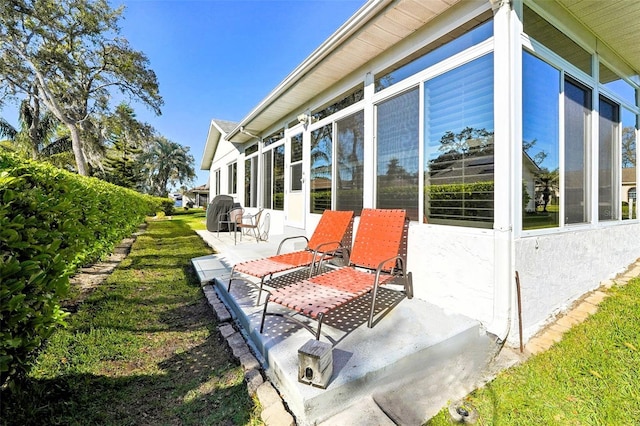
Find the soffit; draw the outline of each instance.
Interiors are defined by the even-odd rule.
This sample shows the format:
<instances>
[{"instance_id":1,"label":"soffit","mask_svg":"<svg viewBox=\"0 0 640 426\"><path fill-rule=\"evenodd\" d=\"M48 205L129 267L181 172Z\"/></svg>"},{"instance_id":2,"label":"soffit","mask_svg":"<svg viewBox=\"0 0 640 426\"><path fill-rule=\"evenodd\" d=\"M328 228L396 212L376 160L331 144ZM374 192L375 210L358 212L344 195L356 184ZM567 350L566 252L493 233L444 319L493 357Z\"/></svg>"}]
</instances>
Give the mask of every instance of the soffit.
<instances>
[{"instance_id":1,"label":"soffit","mask_svg":"<svg viewBox=\"0 0 640 426\"><path fill-rule=\"evenodd\" d=\"M604 1L582 0L555 0L591 31L595 36L621 57L634 69L636 73L640 73L640 44L638 40L640 33L640 1L626 0L608 0Z\"/></svg>"},{"instance_id":2,"label":"soffit","mask_svg":"<svg viewBox=\"0 0 640 426\"><path fill-rule=\"evenodd\" d=\"M328 40L329 46L323 45L306 60L317 56L313 65L306 68L304 63L288 77L255 109L239 125L231 134L233 142L246 142L252 138L240 132L240 127L244 127L252 133L259 134L274 123L295 111L315 96L337 83L345 76L356 70L374 58L411 34L462 0L430 0L426 2L422 0L374 0L367 3L361 10L367 9L371 10L370 14L355 22L351 19ZM332 39L345 32L352 33L331 45ZM320 52L324 46L327 51L320 58Z\"/></svg>"}]
</instances>

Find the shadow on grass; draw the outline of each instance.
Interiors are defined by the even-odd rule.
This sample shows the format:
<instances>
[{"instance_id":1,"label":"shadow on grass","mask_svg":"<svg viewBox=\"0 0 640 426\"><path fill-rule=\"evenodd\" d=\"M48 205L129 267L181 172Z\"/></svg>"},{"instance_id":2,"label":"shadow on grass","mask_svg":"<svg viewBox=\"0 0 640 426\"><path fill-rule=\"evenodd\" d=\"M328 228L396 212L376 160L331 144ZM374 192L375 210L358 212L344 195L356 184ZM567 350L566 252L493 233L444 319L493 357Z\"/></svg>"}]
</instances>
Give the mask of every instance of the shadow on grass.
<instances>
[{"instance_id":1,"label":"shadow on grass","mask_svg":"<svg viewBox=\"0 0 640 426\"><path fill-rule=\"evenodd\" d=\"M120 375L110 376L82 373L63 374L53 379L42 379L32 380L2 392L2 425L39 425L48 424L111 425L206 424L227 425L246 424L250 422L253 403L248 395L241 368L234 366L232 359L220 349L224 344L213 335L201 344L185 352L178 351L157 364L158 370L152 374L127 373L128 365L122 365Z\"/></svg>"},{"instance_id":2,"label":"shadow on grass","mask_svg":"<svg viewBox=\"0 0 640 426\"><path fill-rule=\"evenodd\" d=\"M69 326L57 332L42 351L37 368L27 379L2 390L0 425L76 424L81 425L179 425L202 424L230 425L255 423L254 404L247 392L242 370L216 329L216 321L190 264L190 258L207 254L209 250L187 224L179 221L151 222L146 233L138 238L129 256L104 283L97 288L68 320Z\"/></svg>"}]
</instances>

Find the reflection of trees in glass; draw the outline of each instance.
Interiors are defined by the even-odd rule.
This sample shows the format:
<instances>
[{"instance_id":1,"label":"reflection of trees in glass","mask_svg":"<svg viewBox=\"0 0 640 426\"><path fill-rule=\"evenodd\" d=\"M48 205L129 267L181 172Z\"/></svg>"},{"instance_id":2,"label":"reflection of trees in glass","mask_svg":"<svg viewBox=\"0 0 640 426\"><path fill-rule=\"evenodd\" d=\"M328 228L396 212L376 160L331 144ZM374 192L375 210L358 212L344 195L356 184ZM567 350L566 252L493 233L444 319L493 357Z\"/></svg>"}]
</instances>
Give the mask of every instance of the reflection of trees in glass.
<instances>
[{"instance_id":1,"label":"reflection of trees in glass","mask_svg":"<svg viewBox=\"0 0 640 426\"><path fill-rule=\"evenodd\" d=\"M430 219L491 221L493 216L494 145L493 132L482 128L475 128L467 126L457 133L448 130L442 135L438 149L442 153L429 161L429 173L425 184L426 194L425 206L429 209L429 215Z\"/></svg>"},{"instance_id":2,"label":"reflection of trees in glass","mask_svg":"<svg viewBox=\"0 0 640 426\"><path fill-rule=\"evenodd\" d=\"M635 167L636 163L636 147L635 132L635 128L630 126L631 127L624 127L622 133L622 167L624 168Z\"/></svg>"},{"instance_id":3,"label":"reflection of trees in glass","mask_svg":"<svg viewBox=\"0 0 640 426\"><path fill-rule=\"evenodd\" d=\"M282 145L277 147L273 150L274 154L273 177L274 175L273 204L273 208L276 210L284 210L284 166L285 146Z\"/></svg>"},{"instance_id":4,"label":"reflection of trees in glass","mask_svg":"<svg viewBox=\"0 0 640 426\"><path fill-rule=\"evenodd\" d=\"M530 141L523 141L522 145L524 154L528 157L535 166L535 170L532 171L534 178L534 187L535 193L534 195L536 206L541 206L543 212L547 212L547 207L559 191L559 169L550 170L543 166L545 160L548 156L548 152L541 150L531 157L530 153L537 143L537 138Z\"/></svg>"},{"instance_id":5,"label":"reflection of trees in glass","mask_svg":"<svg viewBox=\"0 0 640 426\"><path fill-rule=\"evenodd\" d=\"M347 95L343 98L326 107L321 110L312 112L312 120L315 122L334 114L335 113L364 99L364 90L361 84L351 93Z\"/></svg>"},{"instance_id":6,"label":"reflection of trees in glass","mask_svg":"<svg viewBox=\"0 0 640 426\"><path fill-rule=\"evenodd\" d=\"M333 124L328 124L311 132L311 150L310 154L311 158L310 183L311 199L311 204L310 209L312 213L321 213L326 209L331 209L331 187L332 165L332 134Z\"/></svg>"},{"instance_id":7,"label":"reflection of trees in glass","mask_svg":"<svg viewBox=\"0 0 640 426\"><path fill-rule=\"evenodd\" d=\"M358 215L362 208L363 193L362 189L363 185L364 117L363 110L336 122L336 159L337 163L336 172L336 209L353 210Z\"/></svg>"}]
</instances>

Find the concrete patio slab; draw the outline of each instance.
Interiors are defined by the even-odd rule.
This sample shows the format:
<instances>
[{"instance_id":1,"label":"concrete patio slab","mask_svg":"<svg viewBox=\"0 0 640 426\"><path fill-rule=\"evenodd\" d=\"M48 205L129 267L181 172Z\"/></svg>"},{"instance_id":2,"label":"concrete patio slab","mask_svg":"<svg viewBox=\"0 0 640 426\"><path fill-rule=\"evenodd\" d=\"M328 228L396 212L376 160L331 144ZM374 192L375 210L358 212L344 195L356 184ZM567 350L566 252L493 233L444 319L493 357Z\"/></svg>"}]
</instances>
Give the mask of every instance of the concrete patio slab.
<instances>
[{"instance_id":1,"label":"concrete patio slab","mask_svg":"<svg viewBox=\"0 0 640 426\"><path fill-rule=\"evenodd\" d=\"M203 284L212 284L219 296L223 300L265 369L266 375L280 393L300 425L337 424L421 424L435 414L450 401L461 398L477 386L486 375L485 370L498 348L478 322L457 314L453 314L423 300L405 298L403 294L392 289L379 293L374 328L367 326L371 298L367 295L332 312L323 324L321 341L332 343L333 373L325 390L298 381L298 350L314 336L298 324L279 316L266 316L264 333L259 333L265 296L257 300L258 290L250 280L235 280L227 293L230 270L235 262L274 254L276 243L246 243L230 245L209 234L210 243L220 254L193 259L193 264ZM276 304L269 304L269 312L291 315L291 311ZM301 270L279 277L285 283L307 273ZM303 317L298 318L315 328L315 323Z\"/></svg>"}]
</instances>

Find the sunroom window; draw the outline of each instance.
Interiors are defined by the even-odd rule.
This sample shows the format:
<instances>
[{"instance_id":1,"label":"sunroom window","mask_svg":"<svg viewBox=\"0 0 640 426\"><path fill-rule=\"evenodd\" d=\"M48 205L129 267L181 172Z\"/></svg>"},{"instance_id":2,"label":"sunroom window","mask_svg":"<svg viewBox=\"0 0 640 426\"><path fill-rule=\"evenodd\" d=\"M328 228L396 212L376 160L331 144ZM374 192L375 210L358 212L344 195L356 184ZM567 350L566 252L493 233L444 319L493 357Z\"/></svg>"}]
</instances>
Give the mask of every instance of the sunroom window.
<instances>
[{"instance_id":1,"label":"sunroom window","mask_svg":"<svg viewBox=\"0 0 640 426\"><path fill-rule=\"evenodd\" d=\"M488 227L493 226L494 190L494 156L493 79L493 55L489 54L427 81L424 85L425 120L424 139L425 149L424 200L425 218L427 222L461 226Z\"/></svg>"},{"instance_id":2,"label":"sunroom window","mask_svg":"<svg viewBox=\"0 0 640 426\"><path fill-rule=\"evenodd\" d=\"M636 176L637 156L636 149L637 119L636 115L624 108L622 110L622 139L621 148L622 168L621 173L622 177L621 200L622 219L633 219L637 218L636 185Z\"/></svg>"},{"instance_id":3,"label":"sunroom window","mask_svg":"<svg viewBox=\"0 0 640 426\"><path fill-rule=\"evenodd\" d=\"M554 52L561 57L588 75L592 75L592 55L565 34L532 10L526 5L523 7L524 19L523 25L525 33Z\"/></svg>"},{"instance_id":4,"label":"sunroom window","mask_svg":"<svg viewBox=\"0 0 640 426\"><path fill-rule=\"evenodd\" d=\"M302 191L302 169L303 165L302 161L303 157L303 137L302 132L291 137L290 142L290 191Z\"/></svg>"},{"instance_id":5,"label":"sunroom window","mask_svg":"<svg viewBox=\"0 0 640 426\"><path fill-rule=\"evenodd\" d=\"M359 216L363 206L363 173L364 151L364 114L362 110L336 122L336 206L336 210L352 210Z\"/></svg>"},{"instance_id":6,"label":"sunroom window","mask_svg":"<svg viewBox=\"0 0 640 426\"><path fill-rule=\"evenodd\" d=\"M558 98L560 91L561 74L559 70L527 52L523 52L523 84L522 88L523 110L522 172L523 184L522 190L523 222L523 229L558 227L560 223L559 211L560 207L559 154L560 150L559 131L559 107Z\"/></svg>"},{"instance_id":7,"label":"sunroom window","mask_svg":"<svg viewBox=\"0 0 640 426\"><path fill-rule=\"evenodd\" d=\"M618 219L618 203L616 199L618 174L617 173L617 155L619 120L619 106L613 102L601 96L599 102L599 134L598 167L598 219L602 221Z\"/></svg>"},{"instance_id":8,"label":"sunroom window","mask_svg":"<svg viewBox=\"0 0 640 426\"><path fill-rule=\"evenodd\" d=\"M587 223L590 219L590 187L589 182L590 176L588 172L590 161L589 149L591 137L590 127L591 119L592 100L591 89L568 77L565 80L564 91L565 145L564 149L565 165L564 177L565 187L565 224Z\"/></svg>"},{"instance_id":9,"label":"sunroom window","mask_svg":"<svg viewBox=\"0 0 640 426\"><path fill-rule=\"evenodd\" d=\"M244 196L245 198L244 203L246 207L257 207L257 195L258 173L258 155L253 156L245 160L245 192Z\"/></svg>"},{"instance_id":10,"label":"sunroom window","mask_svg":"<svg viewBox=\"0 0 640 426\"><path fill-rule=\"evenodd\" d=\"M381 208L399 208L406 209L411 220L419 220L418 213L418 186L419 164L418 150L419 146L419 87L415 88L384 101L377 105L376 145L377 149L376 173L377 177L376 194L376 207Z\"/></svg>"},{"instance_id":11,"label":"sunroom window","mask_svg":"<svg viewBox=\"0 0 640 426\"><path fill-rule=\"evenodd\" d=\"M237 191L237 162L234 162L228 165L228 172L227 176L228 180L228 186L227 191L228 189L228 194L235 194Z\"/></svg>"},{"instance_id":12,"label":"sunroom window","mask_svg":"<svg viewBox=\"0 0 640 426\"><path fill-rule=\"evenodd\" d=\"M331 209L332 191L332 162L333 140L333 124L331 123L314 130L311 133L310 197L310 213L322 213L327 209Z\"/></svg>"},{"instance_id":13,"label":"sunroom window","mask_svg":"<svg viewBox=\"0 0 640 426\"><path fill-rule=\"evenodd\" d=\"M490 38L493 34L493 21L489 20L469 30L469 25L464 25L448 33L448 34L424 47L414 54L407 57L395 64L391 67L379 73L375 77L375 92L380 91L393 85L408 77L413 75L452 56L463 51L468 48ZM488 15L484 15L477 18L480 19L490 19Z\"/></svg>"},{"instance_id":14,"label":"sunroom window","mask_svg":"<svg viewBox=\"0 0 640 426\"><path fill-rule=\"evenodd\" d=\"M221 194L221 171L220 169L216 169L214 172L215 188L215 195L217 195Z\"/></svg>"},{"instance_id":15,"label":"sunroom window","mask_svg":"<svg viewBox=\"0 0 640 426\"><path fill-rule=\"evenodd\" d=\"M285 147L283 142L281 144L268 150L263 153L263 207L276 210L284 210L284 167Z\"/></svg>"}]
</instances>

